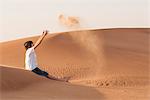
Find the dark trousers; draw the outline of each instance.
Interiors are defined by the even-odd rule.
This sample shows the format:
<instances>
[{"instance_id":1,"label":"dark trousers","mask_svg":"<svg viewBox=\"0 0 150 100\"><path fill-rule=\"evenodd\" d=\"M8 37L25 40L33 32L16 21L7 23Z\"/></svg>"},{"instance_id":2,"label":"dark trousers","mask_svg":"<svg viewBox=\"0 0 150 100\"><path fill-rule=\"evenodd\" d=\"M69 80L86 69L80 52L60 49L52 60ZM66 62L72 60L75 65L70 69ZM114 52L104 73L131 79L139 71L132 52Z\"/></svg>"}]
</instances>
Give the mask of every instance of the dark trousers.
<instances>
[{"instance_id":1,"label":"dark trousers","mask_svg":"<svg viewBox=\"0 0 150 100\"><path fill-rule=\"evenodd\" d=\"M47 72L43 71L37 67L31 71L39 75L43 76L48 77L49 74Z\"/></svg>"}]
</instances>

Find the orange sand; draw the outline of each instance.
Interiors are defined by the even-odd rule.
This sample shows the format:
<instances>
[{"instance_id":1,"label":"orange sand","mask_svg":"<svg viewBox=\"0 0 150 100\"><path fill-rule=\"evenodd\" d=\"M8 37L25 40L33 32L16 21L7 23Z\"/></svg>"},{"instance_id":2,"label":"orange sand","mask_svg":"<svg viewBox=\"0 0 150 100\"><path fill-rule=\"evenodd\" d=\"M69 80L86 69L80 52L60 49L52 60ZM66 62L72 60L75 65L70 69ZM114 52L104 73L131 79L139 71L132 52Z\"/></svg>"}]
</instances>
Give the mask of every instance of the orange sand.
<instances>
[{"instance_id":1,"label":"orange sand","mask_svg":"<svg viewBox=\"0 0 150 100\"><path fill-rule=\"evenodd\" d=\"M47 71L54 76L59 78L67 76L71 77L70 83L60 82L49 80L36 75L28 71L24 71L24 56L25 50L23 46L24 42L28 40L36 41L38 37L34 37L21 39L18 40L0 43L0 63L2 67L0 67L1 75L1 94L2 100L40 100L80 100L148 100L150 97L149 93L150 87L150 83L149 50L149 44L150 34L148 29L112 29L94 30L80 31L60 33L52 35L49 34L45 39L40 47L36 50L38 58L39 67Z\"/></svg>"}]
</instances>

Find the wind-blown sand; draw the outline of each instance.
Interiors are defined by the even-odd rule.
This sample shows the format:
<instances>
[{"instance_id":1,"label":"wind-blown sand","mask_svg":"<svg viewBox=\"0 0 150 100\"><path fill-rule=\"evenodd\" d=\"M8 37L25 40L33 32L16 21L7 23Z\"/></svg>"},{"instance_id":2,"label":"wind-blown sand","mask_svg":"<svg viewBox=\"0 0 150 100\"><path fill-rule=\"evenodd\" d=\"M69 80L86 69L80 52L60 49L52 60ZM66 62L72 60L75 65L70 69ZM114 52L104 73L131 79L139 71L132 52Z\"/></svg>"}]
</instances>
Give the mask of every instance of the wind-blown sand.
<instances>
[{"instance_id":1,"label":"wind-blown sand","mask_svg":"<svg viewBox=\"0 0 150 100\"><path fill-rule=\"evenodd\" d=\"M29 40L36 41L38 37L34 37L21 39L7 42L0 43L0 60L1 68L0 66L1 76L1 94L2 100L40 100L105 100L148 100L150 97L150 78L149 55L149 42L150 36L149 29L138 29L113 29L93 30L81 31L67 32L55 34L49 34L45 39L41 45L36 51L40 68L45 70L56 77L71 77L70 83L60 82L55 81L46 79L36 75L28 71L24 70L24 56L25 50L23 45L25 41Z\"/></svg>"}]
</instances>

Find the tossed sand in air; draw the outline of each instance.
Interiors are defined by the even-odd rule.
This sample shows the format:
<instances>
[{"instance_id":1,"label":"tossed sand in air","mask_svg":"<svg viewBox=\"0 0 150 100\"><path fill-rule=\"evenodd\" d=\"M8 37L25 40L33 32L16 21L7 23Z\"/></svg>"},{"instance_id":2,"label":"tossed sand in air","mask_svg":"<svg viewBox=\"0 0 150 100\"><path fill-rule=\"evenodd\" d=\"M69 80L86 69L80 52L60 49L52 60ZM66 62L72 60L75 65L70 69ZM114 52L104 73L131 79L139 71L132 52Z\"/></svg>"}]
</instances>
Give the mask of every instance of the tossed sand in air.
<instances>
[{"instance_id":1,"label":"tossed sand in air","mask_svg":"<svg viewBox=\"0 0 150 100\"><path fill-rule=\"evenodd\" d=\"M64 25L68 27L72 27L80 25L79 24L79 18L78 17L70 16L66 17L65 15L61 14L58 16L58 19L62 25Z\"/></svg>"}]
</instances>

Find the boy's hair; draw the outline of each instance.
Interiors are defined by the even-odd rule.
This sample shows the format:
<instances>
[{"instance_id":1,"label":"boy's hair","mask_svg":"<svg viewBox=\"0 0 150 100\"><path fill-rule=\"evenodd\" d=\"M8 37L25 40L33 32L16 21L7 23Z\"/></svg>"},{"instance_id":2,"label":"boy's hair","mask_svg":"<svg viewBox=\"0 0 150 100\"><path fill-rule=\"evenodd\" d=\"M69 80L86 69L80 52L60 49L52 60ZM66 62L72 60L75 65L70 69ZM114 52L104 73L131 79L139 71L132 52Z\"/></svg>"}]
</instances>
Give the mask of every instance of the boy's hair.
<instances>
[{"instance_id":1,"label":"boy's hair","mask_svg":"<svg viewBox=\"0 0 150 100\"><path fill-rule=\"evenodd\" d=\"M26 49L27 51L27 49L32 47L33 42L32 41L28 41L24 43L24 45Z\"/></svg>"}]
</instances>

